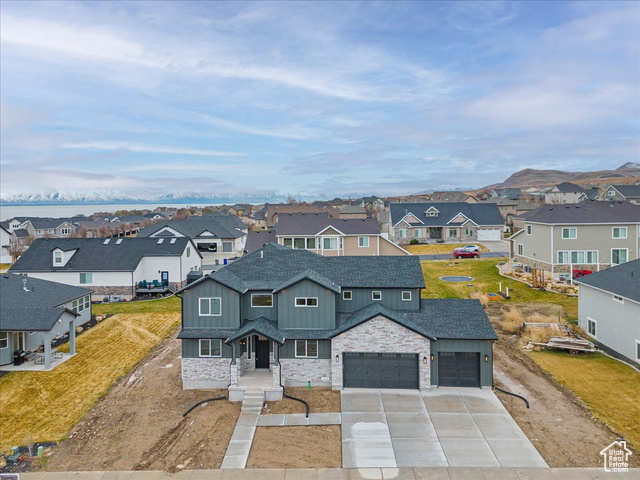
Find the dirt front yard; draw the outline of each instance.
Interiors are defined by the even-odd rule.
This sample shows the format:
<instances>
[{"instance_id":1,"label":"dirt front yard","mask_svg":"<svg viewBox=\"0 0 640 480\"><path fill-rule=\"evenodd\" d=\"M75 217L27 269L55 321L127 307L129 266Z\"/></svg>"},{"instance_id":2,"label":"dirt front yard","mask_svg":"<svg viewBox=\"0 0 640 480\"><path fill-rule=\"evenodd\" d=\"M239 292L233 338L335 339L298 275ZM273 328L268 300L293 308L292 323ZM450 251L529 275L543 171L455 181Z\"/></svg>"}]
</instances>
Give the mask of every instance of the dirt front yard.
<instances>
[{"instance_id":1,"label":"dirt front yard","mask_svg":"<svg viewBox=\"0 0 640 480\"><path fill-rule=\"evenodd\" d=\"M496 393L521 428L551 467L602 467L602 458L599 452L621 436L593 416L582 400L547 373L523 350L518 337L505 332L501 327L503 309L502 305L488 305L487 313L500 339L494 345L494 380L496 385L507 390L524 396L529 400L531 408L527 409L523 401L514 397L498 392ZM630 458L630 467L640 467L640 454L634 451Z\"/></svg>"},{"instance_id":2,"label":"dirt front yard","mask_svg":"<svg viewBox=\"0 0 640 480\"><path fill-rule=\"evenodd\" d=\"M314 387L310 390L305 387L288 387L285 392L291 396L304 400L309 404L310 409L310 413L320 413L341 412L340 392L332 390L331 387ZM300 402L291 399L283 398L283 400L276 402L268 402L262 412L262 414L278 414L305 413L305 406Z\"/></svg>"},{"instance_id":3,"label":"dirt front yard","mask_svg":"<svg viewBox=\"0 0 640 480\"><path fill-rule=\"evenodd\" d=\"M193 469L208 469L219 468L240 411L241 404L224 401L211 402L197 408L184 419L181 415L191 406L201 400L227 394L221 390L183 390L180 379L180 342L174 336L159 345L128 374L119 381L88 413L73 429L66 440L53 448L53 453L43 465L33 468L50 471L91 470L156 470L175 471L182 468Z\"/></svg>"}]
</instances>

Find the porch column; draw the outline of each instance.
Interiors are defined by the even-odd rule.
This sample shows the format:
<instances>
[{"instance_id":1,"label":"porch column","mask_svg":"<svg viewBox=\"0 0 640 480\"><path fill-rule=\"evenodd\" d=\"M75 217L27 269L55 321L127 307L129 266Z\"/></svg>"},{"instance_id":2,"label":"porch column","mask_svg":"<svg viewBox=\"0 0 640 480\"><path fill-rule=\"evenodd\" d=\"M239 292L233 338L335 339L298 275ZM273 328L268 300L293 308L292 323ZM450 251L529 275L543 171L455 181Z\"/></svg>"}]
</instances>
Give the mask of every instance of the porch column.
<instances>
[{"instance_id":1,"label":"porch column","mask_svg":"<svg viewBox=\"0 0 640 480\"><path fill-rule=\"evenodd\" d=\"M52 358L51 353L52 348L51 347L51 334L49 331L49 333L45 335L44 342L45 367L45 370L50 370L51 368L51 362Z\"/></svg>"},{"instance_id":2,"label":"porch column","mask_svg":"<svg viewBox=\"0 0 640 480\"><path fill-rule=\"evenodd\" d=\"M69 321L69 353L71 356L76 354L76 337L75 322L76 321L73 320Z\"/></svg>"},{"instance_id":3,"label":"porch column","mask_svg":"<svg viewBox=\"0 0 640 480\"><path fill-rule=\"evenodd\" d=\"M279 366L279 352L280 346L277 342L273 342L274 346L274 364L275 366Z\"/></svg>"},{"instance_id":4,"label":"porch column","mask_svg":"<svg viewBox=\"0 0 640 480\"><path fill-rule=\"evenodd\" d=\"M236 343L235 341L231 344L232 350L232 360L231 364L234 365L236 365Z\"/></svg>"},{"instance_id":5,"label":"porch column","mask_svg":"<svg viewBox=\"0 0 640 480\"><path fill-rule=\"evenodd\" d=\"M281 381L281 366L279 362L279 354L280 344L274 342L274 365L272 369L272 386L275 388L280 387Z\"/></svg>"}]
</instances>

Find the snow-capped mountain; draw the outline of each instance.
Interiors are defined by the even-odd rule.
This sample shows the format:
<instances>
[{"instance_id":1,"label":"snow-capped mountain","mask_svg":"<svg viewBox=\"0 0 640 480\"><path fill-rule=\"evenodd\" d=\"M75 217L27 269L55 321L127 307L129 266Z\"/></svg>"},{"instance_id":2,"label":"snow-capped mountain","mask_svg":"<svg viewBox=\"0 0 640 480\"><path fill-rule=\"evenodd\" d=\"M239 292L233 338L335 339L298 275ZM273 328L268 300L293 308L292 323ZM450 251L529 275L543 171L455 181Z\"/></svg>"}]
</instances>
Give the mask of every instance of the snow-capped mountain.
<instances>
[{"instance_id":1,"label":"snow-capped mountain","mask_svg":"<svg viewBox=\"0 0 640 480\"><path fill-rule=\"evenodd\" d=\"M35 205L58 204L97 204L120 203L133 203L144 202L147 200L134 195L113 190L84 192L51 190L46 192L30 193L12 194L0 193L0 203L8 205Z\"/></svg>"}]
</instances>

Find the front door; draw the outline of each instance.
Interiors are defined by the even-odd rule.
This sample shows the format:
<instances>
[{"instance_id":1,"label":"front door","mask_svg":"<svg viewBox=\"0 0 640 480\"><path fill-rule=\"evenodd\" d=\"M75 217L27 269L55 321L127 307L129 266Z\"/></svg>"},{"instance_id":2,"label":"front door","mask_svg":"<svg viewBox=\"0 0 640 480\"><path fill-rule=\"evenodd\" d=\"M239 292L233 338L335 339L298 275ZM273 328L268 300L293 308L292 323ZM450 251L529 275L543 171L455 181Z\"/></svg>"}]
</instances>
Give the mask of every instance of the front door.
<instances>
[{"instance_id":1,"label":"front door","mask_svg":"<svg viewBox=\"0 0 640 480\"><path fill-rule=\"evenodd\" d=\"M265 339L258 338L255 343L255 368L269 368L269 341Z\"/></svg>"},{"instance_id":2,"label":"front door","mask_svg":"<svg viewBox=\"0 0 640 480\"><path fill-rule=\"evenodd\" d=\"M164 286L168 286L169 284L169 278L168 276L169 272L167 271L162 271L161 273L161 277L162 285Z\"/></svg>"},{"instance_id":3,"label":"front door","mask_svg":"<svg viewBox=\"0 0 640 480\"><path fill-rule=\"evenodd\" d=\"M24 332L13 332L13 349L14 351L19 350L26 350L25 339L25 337Z\"/></svg>"}]
</instances>

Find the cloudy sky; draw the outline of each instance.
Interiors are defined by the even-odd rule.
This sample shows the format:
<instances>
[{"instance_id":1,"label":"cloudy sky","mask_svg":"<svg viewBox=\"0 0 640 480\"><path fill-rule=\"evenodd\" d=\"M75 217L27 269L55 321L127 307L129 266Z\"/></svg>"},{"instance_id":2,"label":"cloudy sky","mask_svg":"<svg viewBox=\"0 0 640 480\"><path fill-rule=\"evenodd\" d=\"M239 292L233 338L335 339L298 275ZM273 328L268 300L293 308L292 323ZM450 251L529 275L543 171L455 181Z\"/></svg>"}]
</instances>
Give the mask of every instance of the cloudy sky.
<instances>
[{"instance_id":1,"label":"cloudy sky","mask_svg":"<svg viewBox=\"0 0 640 480\"><path fill-rule=\"evenodd\" d=\"M501 181L523 167L580 171L613 168L640 158L640 3L627 1L543 2L253 2L0 2L1 190L6 194L47 190L115 190L147 196L186 191L223 193L270 192L328 195L354 193L405 194L444 186L473 187Z\"/></svg>"}]
</instances>

